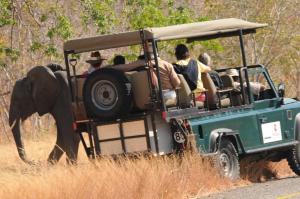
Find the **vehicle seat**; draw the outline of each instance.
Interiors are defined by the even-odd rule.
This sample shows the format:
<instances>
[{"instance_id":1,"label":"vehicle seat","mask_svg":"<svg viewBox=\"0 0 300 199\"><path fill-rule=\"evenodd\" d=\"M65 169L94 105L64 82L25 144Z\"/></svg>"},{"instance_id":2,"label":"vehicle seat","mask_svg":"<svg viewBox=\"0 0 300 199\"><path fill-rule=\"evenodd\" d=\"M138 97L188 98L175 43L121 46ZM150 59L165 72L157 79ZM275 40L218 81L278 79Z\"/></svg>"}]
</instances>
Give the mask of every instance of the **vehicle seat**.
<instances>
[{"instance_id":1,"label":"vehicle seat","mask_svg":"<svg viewBox=\"0 0 300 199\"><path fill-rule=\"evenodd\" d=\"M77 99L78 104L75 103L77 102L73 102L72 105L76 120L83 120L87 119L87 117L83 101L83 89L84 83L86 79L87 78L76 78L77 82L77 89L75 89L75 79L74 76L71 80L71 84L73 93L74 100L77 93Z\"/></svg>"},{"instance_id":2,"label":"vehicle seat","mask_svg":"<svg viewBox=\"0 0 300 199\"><path fill-rule=\"evenodd\" d=\"M73 94L74 99L77 93L77 99L80 101L84 100L83 99L83 89L84 83L86 79L87 78L81 78L83 77L77 78L76 77L77 83L77 89L74 88L76 88L75 79L76 78L72 77L71 81Z\"/></svg>"},{"instance_id":3,"label":"vehicle seat","mask_svg":"<svg viewBox=\"0 0 300 199\"><path fill-rule=\"evenodd\" d=\"M193 102L192 93L192 92L186 80L182 74L178 74L180 81L181 82L179 87L180 87L178 91L179 103L179 107L182 108L186 108L190 107ZM204 107L204 103L199 101L196 101L196 106L200 108L202 108Z\"/></svg>"},{"instance_id":4,"label":"vehicle seat","mask_svg":"<svg viewBox=\"0 0 300 199\"><path fill-rule=\"evenodd\" d=\"M218 100L217 89L210 76L208 73L201 73L202 80L204 88L207 89L207 95L209 107L217 107L218 103ZM230 99L228 98L224 98L226 99L221 99L221 105L222 107L226 107L230 106Z\"/></svg>"},{"instance_id":5,"label":"vehicle seat","mask_svg":"<svg viewBox=\"0 0 300 199\"><path fill-rule=\"evenodd\" d=\"M129 77L130 75L129 80L131 81L133 94L135 103L135 106L140 109L143 110L147 109L146 105L150 103L150 90L149 86L148 77L147 71L140 71L142 72L137 72L129 74L128 72Z\"/></svg>"},{"instance_id":6,"label":"vehicle seat","mask_svg":"<svg viewBox=\"0 0 300 199\"><path fill-rule=\"evenodd\" d=\"M221 76L220 77L223 83L225 89L226 88L234 88L234 83L233 85L234 80L233 79L230 75L225 74Z\"/></svg>"},{"instance_id":7,"label":"vehicle seat","mask_svg":"<svg viewBox=\"0 0 300 199\"><path fill-rule=\"evenodd\" d=\"M221 76L221 78L223 82L225 88L232 88L234 89L232 93L232 105L234 106L238 106L242 104L242 100L241 91L240 93L237 89L236 90L234 85L233 81L234 82L233 78L229 75L225 74L226 75Z\"/></svg>"},{"instance_id":8,"label":"vehicle seat","mask_svg":"<svg viewBox=\"0 0 300 199\"><path fill-rule=\"evenodd\" d=\"M178 76L180 80L180 87L178 91L179 105L179 107L184 108L190 107L192 99L192 92L183 75L179 74L178 75Z\"/></svg>"}]
</instances>

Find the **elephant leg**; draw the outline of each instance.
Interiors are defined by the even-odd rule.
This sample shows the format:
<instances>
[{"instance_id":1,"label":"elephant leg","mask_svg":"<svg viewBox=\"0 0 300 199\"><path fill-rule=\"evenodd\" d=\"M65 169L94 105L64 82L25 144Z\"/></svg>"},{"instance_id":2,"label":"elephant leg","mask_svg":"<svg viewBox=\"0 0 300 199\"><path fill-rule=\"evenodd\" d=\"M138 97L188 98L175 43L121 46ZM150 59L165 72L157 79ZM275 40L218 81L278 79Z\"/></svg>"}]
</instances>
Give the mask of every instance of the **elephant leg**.
<instances>
[{"instance_id":1,"label":"elephant leg","mask_svg":"<svg viewBox=\"0 0 300 199\"><path fill-rule=\"evenodd\" d=\"M61 143L63 151L66 152L67 160L68 163L72 164L76 164L78 151L80 140L80 138L78 134L74 131L72 126L72 122L71 118L68 118L67 116L67 118L59 120L57 120L58 134L58 141Z\"/></svg>"},{"instance_id":2,"label":"elephant leg","mask_svg":"<svg viewBox=\"0 0 300 199\"><path fill-rule=\"evenodd\" d=\"M57 138L56 143L50 154L49 153L48 162L51 164L56 164L59 160L63 154L65 150L64 147L65 149L62 137L58 132L57 134Z\"/></svg>"},{"instance_id":3,"label":"elephant leg","mask_svg":"<svg viewBox=\"0 0 300 199\"><path fill-rule=\"evenodd\" d=\"M67 161L68 164L76 164L78 153L79 146L80 140L78 135L76 134L72 136L71 143L67 146L71 146L66 149Z\"/></svg>"},{"instance_id":4,"label":"elephant leg","mask_svg":"<svg viewBox=\"0 0 300 199\"><path fill-rule=\"evenodd\" d=\"M78 149L80 140L79 136L73 128L73 124L74 120L73 115L73 111L71 101L70 90L68 85L67 76L64 74L57 72L55 75L60 85L61 91L57 98L57 100L51 112L56 122L58 131L58 137L59 139L61 135L61 140L63 144L63 149L66 153L68 159L68 163L72 164L76 164L77 158Z\"/></svg>"}]
</instances>

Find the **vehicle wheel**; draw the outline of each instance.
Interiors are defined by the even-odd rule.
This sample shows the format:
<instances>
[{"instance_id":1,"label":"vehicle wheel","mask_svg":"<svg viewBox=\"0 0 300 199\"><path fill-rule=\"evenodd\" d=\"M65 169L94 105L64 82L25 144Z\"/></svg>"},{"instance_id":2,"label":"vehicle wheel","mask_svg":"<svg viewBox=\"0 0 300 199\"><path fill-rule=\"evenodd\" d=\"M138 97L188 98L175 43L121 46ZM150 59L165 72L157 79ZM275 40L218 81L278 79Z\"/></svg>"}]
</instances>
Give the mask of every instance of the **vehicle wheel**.
<instances>
[{"instance_id":1,"label":"vehicle wheel","mask_svg":"<svg viewBox=\"0 0 300 199\"><path fill-rule=\"evenodd\" d=\"M299 144L297 145L288 151L288 154L287 159L289 166L293 172L299 176L300 176L300 148Z\"/></svg>"},{"instance_id":2,"label":"vehicle wheel","mask_svg":"<svg viewBox=\"0 0 300 199\"><path fill-rule=\"evenodd\" d=\"M232 142L227 139L222 139L220 144L218 153L216 157L214 159L215 165L220 172L222 176L224 176L230 178L231 180L235 180L239 178L240 173L240 169L237 151L232 143Z\"/></svg>"},{"instance_id":3,"label":"vehicle wheel","mask_svg":"<svg viewBox=\"0 0 300 199\"><path fill-rule=\"evenodd\" d=\"M98 70L89 75L84 85L83 92L83 98L86 110L89 117L95 118L103 120L110 120L115 119L118 117L122 117L128 113L132 106L132 99L131 84L122 71L120 71L113 69L108 68Z\"/></svg>"}]
</instances>

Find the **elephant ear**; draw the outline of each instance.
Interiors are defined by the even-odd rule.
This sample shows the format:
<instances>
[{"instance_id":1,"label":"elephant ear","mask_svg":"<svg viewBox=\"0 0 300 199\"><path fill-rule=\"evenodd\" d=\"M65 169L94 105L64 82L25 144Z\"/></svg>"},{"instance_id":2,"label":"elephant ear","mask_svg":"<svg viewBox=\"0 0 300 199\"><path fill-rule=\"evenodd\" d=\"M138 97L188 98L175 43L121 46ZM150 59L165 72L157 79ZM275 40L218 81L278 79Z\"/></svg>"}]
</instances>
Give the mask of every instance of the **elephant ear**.
<instances>
[{"instance_id":1,"label":"elephant ear","mask_svg":"<svg viewBox=\"0 0 300 199\"><path fill-rule=\"evenodd\" d=\"M28 86L28 88L31 92L34 104L37 111L40 116L50 112L54 106L56 102L59 93L60 87L59 83L54 74L51 70L46 67L42 66L36 66L36 67L30 70L27 74L28 80L29 78L30 86Z\"/></svg>"}]
</instances>

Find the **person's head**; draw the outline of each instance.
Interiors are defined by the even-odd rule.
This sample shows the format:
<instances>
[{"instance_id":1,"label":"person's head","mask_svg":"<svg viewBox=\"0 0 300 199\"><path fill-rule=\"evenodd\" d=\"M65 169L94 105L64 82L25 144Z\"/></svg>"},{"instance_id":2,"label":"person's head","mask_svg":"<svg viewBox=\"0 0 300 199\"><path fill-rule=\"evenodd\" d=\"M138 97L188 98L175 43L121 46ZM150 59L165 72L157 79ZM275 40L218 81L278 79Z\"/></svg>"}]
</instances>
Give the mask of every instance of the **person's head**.
<instances>
[{"instance_id":1,"label":"person's head","mask_svg":"<svg viewBox=\"0 0 300 199\"><path fill-rule=\"evenodd\" d=\"M177 60L181 60L189 58L190 54L189 56L189 51L186 45L182 44L178 44L175 49L175 55L177 59Z\"/></svg>"},{"instance_id":2,"label":"person's head","mask_svg":"<svg viewBox=\"0 0 300 199\"><path fill-rule=\"evenodd\" d=\"M145 55L143 54L141 55L139 55L137 59L140 60L144 60L145 59Z\"/></svg>"},{"instance_id":3,"label":"person's head","mask_svg":"<svg viewBox=\"0 0 300 199\"><path fill-rule=\"evenodd\" d=\"M92 52L91 51L90 59L86 61L87 63L91 64L91 66L95 68L99 68L102 64L105 59L106 61L106 58L102 57L104 56L101 56L100 52L96 51Z\"/></svg>"},{"instance_id":4,"label":"person's head","mask_svg":"<svg viewBox=\"0 0 300 199\"><path fill-rule=\"evenodd\" d=\"M234 81L238 81L239 79L239 74L237 70L238 69L227 69L226 72L226 74L232 77Z\"/></svg>"},{"instance_id":5,"label":"person's head","mask_svg":"<svg viewBox=\"0 0 300 199\"><path fill-rule=\"evenodd\" d=\"M125 57L121 55L116 55L113 60L113 63L114 65L125 64Z\"/></svg>"},{"instance_id":6,"label":"person's head","mask_svg":"<svg viewBox=\"0 0 300 199\"><path fill-rule=\"evenodd\" d=\"M198 58L199 61L204 64L208 66L211 66L211 57L206 53L201 53Z\"/></svg>"},{"instance_id":7,"label":"person's head","mask_svg":"<svg viewBox=\"0 0 300 199\"><path fill-rule=\"evenodd\" d=\"M154 58L154 53L152 52L147 52L148 56L147 58L151 60L155 59ZM145 60L145 54L142 54L138 56L138 60Z\"/></svg>"}]
</instances>

